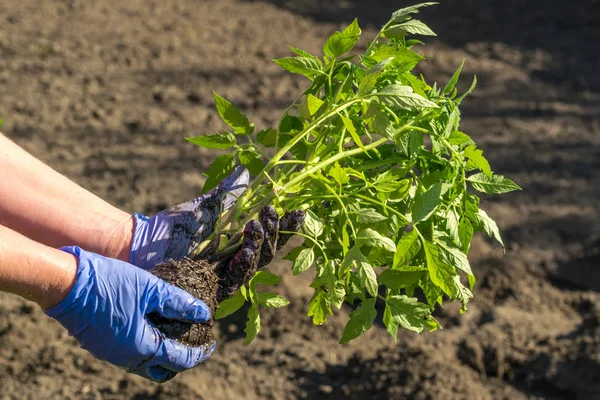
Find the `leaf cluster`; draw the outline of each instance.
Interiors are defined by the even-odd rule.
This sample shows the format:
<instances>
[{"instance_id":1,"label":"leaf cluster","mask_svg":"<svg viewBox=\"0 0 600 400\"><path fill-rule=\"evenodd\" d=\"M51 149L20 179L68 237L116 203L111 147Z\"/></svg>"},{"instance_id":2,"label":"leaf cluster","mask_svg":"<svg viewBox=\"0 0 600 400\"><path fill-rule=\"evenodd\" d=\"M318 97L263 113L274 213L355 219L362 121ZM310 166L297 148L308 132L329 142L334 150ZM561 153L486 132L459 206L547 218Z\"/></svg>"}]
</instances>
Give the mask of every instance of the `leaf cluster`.
<instances>
[{"instance_id":1,"label":"leaf cluster","mask_svg":"<svg viewBox=\"0 0 600 400\"><path fill-rule=\"evenodd\" d=\"M285 111L277 126L257 132L242 111L215 93L217 112L230 129L222 132L187 139L192 143L207 148L229 151L217 157L208 170L204 191L211 189L239 163L246 166L254 177L251 186L224 220L223 229L234 223L240 228L266 204L274 204L280 213L299 208L307 212L300 243L287 254L294 275L311 273L313 294L306 312L316 326L324 324L329 316L346 304L353 308L340 341L346 343L367 331L377 317L378 303L383 309L383 323L395 341L400 327L418 333L442 328L431 313L446 301L459 301L462 313L466 311L476 282L468 257L472 237L477 232L485 232L503 245L498 226L480 206L480 194L499 194L521 189L513 181L493 171L483 152L460 127L460 103L476 86L476 77L467 92L459 94L457 87L463 63L443 87L428 83L423 76L414 74L415 67L425 58L414 49L421 42L410 35L436 35L426 24L413 17L422 8L436 3L425 3L397 10L362 54L351 54L362 34L357 20L331 35L324 44L322 58L290 46L295 55L275 60L279 67L308 79L308 87ZM235 296L221 304L217 319L239 310L245 302L251 303L246 330L248 344L260 330L259 306L278 307L286 305L288 301L271 293L257 293L256 283L275 283L274 276L261 271ZM247 143L239 146L236 139L243 135ZM271 149L275 156L267 157L264 149Z\"/></svg>"}]
</instances>

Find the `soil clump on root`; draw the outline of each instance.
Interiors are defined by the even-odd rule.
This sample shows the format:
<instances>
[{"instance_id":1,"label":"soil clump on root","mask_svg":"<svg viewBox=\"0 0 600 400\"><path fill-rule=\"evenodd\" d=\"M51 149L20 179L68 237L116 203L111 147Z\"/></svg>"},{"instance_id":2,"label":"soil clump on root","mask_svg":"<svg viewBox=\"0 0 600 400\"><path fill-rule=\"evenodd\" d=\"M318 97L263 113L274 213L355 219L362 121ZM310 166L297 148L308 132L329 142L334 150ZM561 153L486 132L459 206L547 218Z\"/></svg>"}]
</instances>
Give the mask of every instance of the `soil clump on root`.
<instances>
[{"instance_id":1,"label":"soil clump on root","mask_svg":"<svg viewBox=\"0 0 600 400\"><path fill-rule=\"evenodd\" d=\"M189 346L199 346L211 343L213 339L211 331L214 325L213 315L218 305L217 294L219 287L219 280L214 270L214 266L204 260L195 261L188 258L173 260L159 264L149 271L156 276L188 292L195 297L205 302L210 309L211 317L209 321L200 324L171 320L154 313L148 316L149 320L168 337Z\"/></svg>"}]
</instances>

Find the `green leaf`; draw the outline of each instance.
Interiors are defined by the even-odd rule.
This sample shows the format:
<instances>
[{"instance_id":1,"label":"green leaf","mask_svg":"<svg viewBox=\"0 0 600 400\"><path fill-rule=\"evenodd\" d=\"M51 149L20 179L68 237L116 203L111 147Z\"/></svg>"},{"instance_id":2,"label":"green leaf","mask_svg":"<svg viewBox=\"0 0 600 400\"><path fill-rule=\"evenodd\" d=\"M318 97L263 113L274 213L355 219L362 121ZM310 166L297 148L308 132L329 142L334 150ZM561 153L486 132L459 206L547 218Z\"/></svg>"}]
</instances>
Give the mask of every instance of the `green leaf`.
<instances>
[{"instance_id":1,"label":"green leaf","mask_svg":"<svg viewBox=\"0 0 600 400\"><path fill-rule=\"evenodd\" d=\"M475 88L477 84L477 79L475 75L472 83L470 87L462 96L457 99L456 99L455 103L458 105L463 101L465 97L471 93Z\"/></svg>"},{"instance_id":2,"label":"green leaf","mask_svg":"<svg viewBox=\"0 0 600 400\"><path fill-rule=\"evenodd\" d=\"M371 91L375 86L379 77L384 70L387 65L393 60L393 57L389 57L382 60L368 70L364 77L360 81L358 89L358 95L362 95L367 93Z\"/></svg>"},{"instance_id":3,"label":"green leaf","mask_svg":"<svg viewBox=\"0 0 600 400\"><path fill-rule=\"evenodd\" d=\"M383 236L378 232L370 228L365 228L357 233L356 240L357 245L361 246L365 244L367 245L381 248L391 252L396 252L396 246L394 242L389 238Z\"/></svg>"},{"instance_id":4,"label":"green leaf","mask_svg":"<svg viewBox=\"0 0 600 400\"><path fill-rule=\"evenodd\" d=\"M503 248L505 247L498 227L495 221L489 216L485 210L479 209L476 215L478 219L478 222L482 225L484 229L490 237L494 238L501 244Z\"/></svg>"},{"instance_id":5,"label":"green leaf","mask_svg":"<svg viewBox=\"0 0 600 400\"><path fill-rule=\"evenodd\" d=\"M305 210L305 219L303 224L303 228L306 233L314 238L319 237L323 232L323 224L319 218L315 215L313 211L309 210Z\"/></svg>"},{"instance_id":6,"label":"green leaf","mask_svg":"<svg viewBox=\"0 0 600 400\"><path fill-rule=\"evenodd\" d=\"M315 257L313 248L306 248L301 250L293 264L292 270L294 275L298 275L310 268L314 261Z\"/></svg>"},{"instance_id":7,"label":"green leaf","mask_svg":"<svg viewBox=\"0 0 600 400\"><path fill-rule=\"evenodd\" d=\"M389 85L372 94L381 100L381 101L390 106L403 109L438 108L437 104L425 98L418 94L414 93L411 86L396 84Z\"/></svg>"},{"instance_id":8,"label":"green leaf","mask_svg":"<svg viewBox=\"0 0 600 400\"><path fill-rule=\"evenodd\" d=\"M421 248L421 244L418 239L418 235L416 230L412 230L412 231L402 236L398 243L394 256L392 268L395 269L405 264L411 260L418 253Z\"/></svg>"},{"instance_id":9,"label":"green leaf","mask_svg":"<svg viewBox=\"0 0 600 400\"><path fill-rule=\"evenodd\" d=\"M435 182L429 189L424 192L418 191L415 196L415 200L412 212L412 222L416 224L417 223L428 218L437 207L440 201L441 192L442 186L442 182Z\"/></svg>"},{"instance_id":10,"label":"green leaf","mask_svg":"<svg viewBox=\"0 0 600 400\"><path fill-rule=\"evenodd\" d=\"M221 302L218 307L213 318L217 320L224 318L232 314L241 308L245 304L245 299L242 293L238 291L231 297Z\"/></svg>"},{"instance_id":11,"label":"green leaf","mask_svg":"<svg viewBox=\"0 0 600 400\"><path fill-rule=\"evenodd\" d=\"M399 326L397 320L393 317L390 305L386 301L386 305L384 310L383 321L385 327L388 332L392 337L395 343L397 343L398 326Z\"/></svg>"},{"instance_id":12,"label":"green leaf","mask_svg":"<svg viewBox=\"0 0 600 400\"><path fill-rule=\"evenodd\" d=\"M377 277L372 265L365 261L367 260L362 260L357 263L357 275L359 279L363 285L372 296L377 296L378 288Z\"/></svg>"},{"instance_id":13,"label":"green leaf","mask_svg":"<svg viewBox=\"0 0 600 400\"><path fill-rule=\"evenodd\" d=\"M273 286L279 283L280 279L278 276L263 270L256 272L254 276L250 280L251 285L261 284L269 286Z\"/></svg>"},{"instance_id":14,"label":"green leaf","mask_svg":"<svg viewBox=\"0 0 600 400\"><path fill-rule=\"evenodd\" d=\"M459 276L454 276L455 293L453 297L459 300L461 304L461 313L467 312L467 305L469 301L473 296L472 292L461 283Z\"/></svg>"},{"instance_id":15,"label":"green leaf","mask_svg":"<svg viewBox=\"0 0 600 400\"><path fill-rule=\"evenodd\" d=\"M424 240L423 242L429 274L432 282L443 290L447 295L452 296L455 294L455 288L453 279L456 274L454 267L446 262L441 254L438 246L431 242Z\"/></svg>"},{"instance_id":16,"label":"green leaf","mask_svg":"<svg viewBox=\"0 0 600 400\"><path fill-rule=\"evenodd\" d=\"M205 148L214 149L227 149L234 146L236 142L235 136L229 132L220 133L195 137L186 137L185 139L192 143Z\"/></svg>"},{"instance_id":17,"label":"green leaf","mask_svg":"<svg viewBox=\"0 0 600 400\"><path fill-rule=\"evenodd\" d=\"M412 19L401 24L397 25L399 27L409 33L422 35L429 36L437 36L436 33L431 30L426 24L419 20Z\"/></svg>"},{"instance_id":18,"label":"green leaf","mask_svg":"<svg viewBox=\"0 0 600 400\"><path fill-rule=\"evenodd\" d=\"M305 51L298 48L292 47L293 46L288 46L289 49L300 56L313 59L315 60L321 65L319 58Z\"/></svg>"},{"instance_id":19,"label":"green leaf","mask_svg":"<svg viewBox=\"0 0 600 400\"><path fill-rule=\"evenodd\" d=\"M444 94L448 94L452 92L456 86L462 70L464 66L465 60L463 59L460 65L444 88L443 91Z\"/></svg>"},{"instance_id":20,"label":"green leaf","mask_svg":"<svg viewBox=\"0 0 600 400\"><path fill-rule=\"evenodd\" d=\"M470 145L474 143L470 137L464 133L460 131L454 130L450 135L448 139L448 142L453 145L461 146L466 146Z\"/></svg>"},{"instance_id":21,"label":"green leaf","mask_svg":"<svg viewBox=\"0 0 600 400\"><path fill-rule=\"evenodd\" d=\"M427 300L429 307L433 310L436 303L442 304L442 293L441 289L432 282L430 278L422 279L419 284Z\"/></svg>"},{"instance_id":22,"label":"green leaf","mask_svg":"<svg viewBox=\"0 0 600 400\"><path fill-rule=\"evenodd\" d=\"M344 116L342 116L343 123L347 130L350 134L354 142L364 151L366 151L365 147L360 138L352 121L348 118Z\"/></svg>"},{"instance_id":23,"label":"green leaf","mask_svg":"<svg viewBox=\"0 0 600 400\"><path fill-rule=\"evenodd\" d=\"M372 325L376 317L377 313L375 309L375 298L369 298L362 302L357 309L351 312L349 321L345 327L340 343L344 344L356 338L368 330Z\"/></svg>"},{"instance_id":24,"label":"green leaf","mask_svg":"<svg viewBox=\"0 0 600 400\"><path fill-rule=\"evenodd\" d=\"M264 167L264 164L262 160L260 155L254 149L250 148L243 148L238 152L238 156L240 163L246 167L250 173L256 176L260 174L260 173Z\"/></svg>"},{"instance_id":25,"label":"green leaf","mask_svg":"<svg viewBox=\"0 0 600 400\"><path fill-rule=\"evenodd\" d=\"M246 338L244 344L247 345L251 343L261 329L260 318L257 304L254 304L250 309L248 313L247 320L244 331L246 334Z\"/></svg>"},{"instance_id":26,"label":"green leaf","mask_svg":"<svg viewBox=\"0 0 600 400\"><path fill-rule=\"evenodd\" d=\"M448 118L448 121L445 127L444 131L442 135L443 138L448 138L451 134L451 133L455 131L459 120L459 113L458 108L455 108L450 114Z\"/></svg>"},{"instance_id":27,"label":"green leaf","mask_svg":"<svg viewBox=\"0 0 600 400\"><path fill-rule=\"evenodd\" d=\"M464 151L464 155L470 160L466 167L469 169L477 168L485 174L487 178L493 178L491 168L489 163L483 155L483 151L479 149L474 145L469 145Z\"/></svg>"},{"instance_id":28,"label":"green leaf","mask_svg":"<svg viewBox=\"0 0 600 400\"><path fill-rule=\"evenodd\" d=\"M254 125L250 123L246 116L236 107L227 100L217 94L218 93L213 92L217 110L222 119L233 129L235 134L247 135L252 133L254 129Z\"/></svg>"},{"instance_id":29,"label":"green leaf","mask_svg":"<svg viewBox=\"0 0 600 400\"><path fill-rule=\"evenodd\" d=\"M409 297L402 295L388 297L387 303L389 304L392 318L401 326L405 329L419 333L426 331L433 331L439 328L439 324L431 315L431 311L428 305L421 303L415 298Z\"/></svg>"},{"instance_id":30,"label":"green leaf","mask_svg":"<svg viewBox=\"0 0 600 400\"><path fill-rule=\"evenodd\" d=\"M338 31L329 37L324 47L324 54L331 58L335 58L348 52L354 47L360 38L361 32L357 19L354 19L352 23L341 32Z\"/></svg>"},{"instance_id":31,"label":"green leaf","mask_svg":"<svg viewBox=\"0 0 600 400\"><path fill-rule=\"evenodd\" d=\"M390 289L396 290L415 285L426 274L427 270L423 271L405 271L389 269L385 269L381 274L379 278L380 283Z\"/></svg>"},{"instance_id":32,"label":"green leaf","mask_svg":"<svg viewBox=\"0 0 600 400\"><path fill-rule=\"evenodd\" d=\"M368 59L378 62L383 62L383 61L391 58L392 60L389 65L394 65L394 73L401 73L411 71L420 61L424 60L424 57L405 47L389 46L385 45L378 48ZM366 91L362 92L366 94Z\"/></svg>"},{"instance_id":33,"label":"green leaf","mask_svg":"<svg viewBox=\"0 0 600 400\"><path fill-rule=\"evenodd\" d=\"M313 317L313 321L314 325L321 325L326 322L327 315L332 315L329 296L320 288L316 289L309 303L308 317Z\"/></svg>"},{"instance_id":34,"label":"green leaf","mask_svg":"<svg viewBox=\"0 0 600 400\"><path fill-rule=\"evenodd\" d=\"M418 13L420 8L440 4L437 2L426 2L404 8L398 10L393 13L391 18L390 23L394 23L401 22L409 18L410 15Z\"/></svg>"},{"instance_id":35,"label":"green leaf","mask_svg":"<svg viewBox=\"0 0 600 400\"><path fill-rule=\"evenodd\" d=\"M440 237L438 245L443 256L448 263L464 271L469 275L474 276L467 255L460 250L449 238L445 237Z\"/></svg>"},{"instance_id":36,"label":"green leaf","mask_svg":"<svg viewBox=\"0 0 600 400\"><path fill-rule=\"evenodd\" d=\"M459 242L457 243L462 251L468 254L470 246L471 241L474 233L474 229L471 221L467 218L464 217L460 219L458 232L459 236Z\"/></svg>"},{"instance_id":37,"label":"green leaf","mask_svg":"<svg viewBox=\"0 0 600 400\"><path fill-rule=\"evenodd\" d=\"M257 139L259 143L268 148L275 147L277 136L277 132L275 129L269 128L270 129L262 130L257 133Z\"/></svg>"},{"instance_id":38,"label":"green leaf","mask_svg":"<svg viewBox=\"0 0 600 400\"><path fill-rule=\"evenodd\" d=\"M501 194L519 190L523 190L511 180L501 175L496 174L491 177L489 177L483 173L478 173L467 178L468 180L476 190L490 194Z\"/></svg>"},{"instance_id":39,"label":"green leaf","mask_svg":"<svg viewBox=\"0 0 600 400\"><path fill-rule=\"evenodd\" d=\"M274 60L274 62L284 69L290 72L296 74L300 74L312 78L316 75L323 74L322 67L321 63L317 60L313 58L305 57L285 57L278 59Z\"/></svg>"},{"instance_id":40,"label":"green leaf","mask_svg":"<svg viewBox=\"0 0 600 400\"><path fill-rule=\"evenodd\" d=\"M446 228L451 238L455 243L459 244L460 242L459 231L460 217L454 208L448 208L445 216Z\"/></svg>"},{"instance_id":41,"label":"green leaf","mask_svg":"<svg viewBox=\"0 0 600 400\"><path fill-rule=\"evenodd\" d=\"M270 292L259 292L257 295L259 304L271 308L280 308L286 306L290 303L288 300L283 297Z\"/></svg>"},{"instance_id":42,"label":"green leaf","mask_svg":"<svg viewBox=\"0 0 600 400\"><path fill-rule=\"evenodd\" d=\"M338 162L336 162L330 169L328 175L332 177L338 184L339 186L343 186L344 184L348 183L350 179L347 174L345 170L340 166Z\"/></svg>"},{"instance_id":43,"label":"green leaf","mask_svg":"<svg viewBox=\"0 0 600 400\"><path fill-rule=\"evenodd\" d=\"M357 212L358 216L358 223L373 224L378 222L387 220L388 218L382 215L371 208L367 208L365 209L361 209Z\"/></svg>"},{"instance_id":44,"label":"green leaf","mask_svg":"<svg viewBox=\"0 0 600 400\"><path fill-rule=\"evenodd\" d=\"M206 193L218 185L220 181L227 177L233 170L235 166L235 162L234 158L232 154L224 154L217 157L210 166L205 175L207 178L204 185L202 189L202 193Z\"/></svg>"},{"instance_id":45,"label":"green leaf","mask_svg":"<svg viewBox=\"0 0 600 400\"><path fill-rule=\"evenodd\" d=\"M315 114L321 107L324 103L325 102L318 98L311 94L310 93L307 97L307 104L310 117L311 116Z\"/></svg>"}]
</instances>

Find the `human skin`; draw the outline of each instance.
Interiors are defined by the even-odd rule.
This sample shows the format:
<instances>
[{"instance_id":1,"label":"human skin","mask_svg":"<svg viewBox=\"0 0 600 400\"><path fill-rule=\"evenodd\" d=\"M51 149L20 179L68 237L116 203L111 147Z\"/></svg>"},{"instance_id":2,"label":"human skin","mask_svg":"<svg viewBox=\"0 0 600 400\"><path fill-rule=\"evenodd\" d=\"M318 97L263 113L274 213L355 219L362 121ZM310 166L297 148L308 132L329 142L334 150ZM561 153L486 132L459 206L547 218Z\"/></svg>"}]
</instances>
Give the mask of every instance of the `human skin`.
<instances>
[{"instance_id":1,"label":"human skin","mask_svg":"<svg viewBox=\"0 0 600 400\"><path fill-rule=\"evenodd\" d=\"M118 209L51 168L0 133L0 169L2 176L0 187L0 224L21 234L32 240L53 248L57 248L75 243L88 250L106 256L128 262L134 226L134 221L132 215Z\"/></svg>"},{"instance_id":2,"label":"human skin","mask_svg":"<svg viewBox=\"0 0 600 400\"><path fill-rule=\"evenodd\" d=\"M15 231L0 225L0 291L12 293L36 303L44 310L52 308L65 298L75 283L78 262L77 258L70 254L35 241Z\"/></svg>"}]
</instances>

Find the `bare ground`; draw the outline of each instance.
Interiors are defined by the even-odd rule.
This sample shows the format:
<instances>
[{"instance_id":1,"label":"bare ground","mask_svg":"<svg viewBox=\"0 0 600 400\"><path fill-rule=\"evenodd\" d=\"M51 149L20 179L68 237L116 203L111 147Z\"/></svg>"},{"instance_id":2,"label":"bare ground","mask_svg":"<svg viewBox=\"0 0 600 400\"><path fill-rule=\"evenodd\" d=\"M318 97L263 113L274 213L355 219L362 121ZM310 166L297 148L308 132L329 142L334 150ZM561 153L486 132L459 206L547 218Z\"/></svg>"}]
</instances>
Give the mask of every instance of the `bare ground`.
<instances>
[{"instance_id":1,"label":"bare ground","mask_svg":"<svg viewBox=\"0 0 600 400\"><path fill-rule=\"evenodd\" d=\"M510 176L525 189L521 192L485 199L484 207L499 224L507 246L507 254L483 236L476 237L470 259L479 279L474 302L463 317L453 306L439 313L445 330L422 336L404 332L396 345L380 325L346 346L337 344L349 310L344 309L323 327L313 327L305 312L310 293L302 278L292 278L288 262L277 262L270 268L284 277L278 289L293 302L287 308L265 312L260 337L249 347L243 345L243 318L235 315L217 325L219 348L207 363L163 385L153 384L94 359L30 303L0 292L0 399L288 399L293 398L414 399L600 399L600 189L600 76L597 72L600 50L600 0L583 0L569 4L550 1L453 0L428 9L419 16L440 35L421 50L428 58L420 68L429 81L445 82L463 58L467 60L461 88L469 84L468 75L477 74L480 86L464 104L462 128L477 140L497 172ZM124 210L151 214L197 195L204 178L202 173L214 157L182 139L222 128L213 107L213 89L244 109L259 127L270 126L306 83L281 71L271 60L288 54L287 44L319 54L326 36L356 16L370 38L393 11L409 3L382 1L368 3L352 0L318 5L317 1L214 1L175 0L122 2L3 0L0 5L0 114L5 120L3 132L54 168Z\"/></svg>"}]
</instances>

